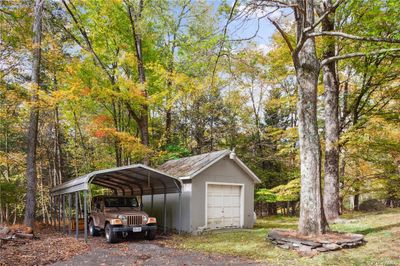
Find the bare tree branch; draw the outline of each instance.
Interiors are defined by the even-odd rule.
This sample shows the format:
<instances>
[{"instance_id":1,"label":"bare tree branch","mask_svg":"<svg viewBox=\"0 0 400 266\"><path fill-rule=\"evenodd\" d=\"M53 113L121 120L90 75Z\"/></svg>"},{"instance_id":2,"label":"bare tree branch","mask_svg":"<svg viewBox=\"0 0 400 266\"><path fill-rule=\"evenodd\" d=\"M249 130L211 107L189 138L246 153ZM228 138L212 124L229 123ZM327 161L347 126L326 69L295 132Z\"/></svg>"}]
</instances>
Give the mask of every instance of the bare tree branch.
<instances>
[{"instance_id":1,"label":"bare tree branch","mask_svg":"<svg viewBox=\"0 0 400 266\"><path fill-rule=\"evenodd\" d=\"M86 31L81 25L73 12L68 5L65 0L62 0L62 2L68 12L75 23L75 24L82 35L86 44L87 47L82 47L87 51L91 52L97 62L103 70L104 70L108 77L113 83L114 79L109 72L109 70L107 67L101 60L97 54L94 50L92 46L92 44L86 32ZM74 38L72 38L76 41L78 40ZM79 41L77 44L80 45ZM69 2L72 4L71 0Z\"/></svg>"},{"instance_id":2,"label":"bare tree branch","mask_svg":"<svg viewBox=\"0 0 400 266\"><path fill-rule=\"evenodd\" d=\"M216 75L216 70L220 57L221 57L222 49L224 45L224 40L227 34L227 30L230 23L231 23L234 11L238 3L238 0L234 0L236 1L234 2L230 12L229 17L224 27L223 32L223 38L220 45L219 50L214 66L212 74L211 82L210 86L212 87L214 83L215 73Z\"/></svg>"},{"instance_id":3,"label":"bare tree branch","mask_svg":"<svg viewBox=\"0 0 400 266\"><path fill-rule=\"evenodd\" d=\"M400 48L392 48L390 49L385 49L374 51L367 53L358 52L352 53L336 56L331 57L327 58L321 62L321 66L332 62L344 59L352 58L357 57L362 57L370 55L374 55L384 53L392 52L396 52L400 51Z\"/></svg>"},{"instance_id":4,"label":"bare tree branch","mask_svg":"<svg viewBox=\"0 0 400 266\"><path fill-rule=\"evenodd\" d=\"M310 32L310 31L314 29L329 15L336 10L338 6L348 0L337 0L332 6L327 9L324 13L320 15L317 21L312 25L311 26L304 29L304 33Z\"/></svg>"},{"instance_id":5,"label":"bare tree branch","mask_svg":"<svg viewBox=\"0 0 400 266\"><path fill-rule=\"evenodd\" d=\"M266 14L262 16L257 18L257 28L253 35L249 37L247 37L236 39L232 39L228 41L230 42L236 42L247 41L252 39L256 37L259 31L260 27L260 21L269 15L275 12L280 8L278 7L277 7L272 11L271 11Z\"/></svg>"},{"instance_id":6,"label":"bare tree branch","mask_svg":"<svg viewBox=\"0 0 400 266\"><path fill-rule=\"evenodd\" d=\"M259 1L255 1L251 2L251 5L256 8L265 7L270 7L289 8L296 8L300 10L300 11L304 13L304 10L299 8L299 5L296 3L292 1L288 1L282 0L284 1L274 0L270 0L264 1L266 0L263 0Z\"/></svg>"},{"instance_id":7,"label":"bare tree branch","mask_svg":"<svg viewBox=\"0 0 400 266\"><path fill-rule=\"evenodd\" d=\"M340 32L328 31L323 31L321 32L316 32L310 33L305 36L309 37L326 36L342 37L340 38L342 38L360 41L378 42L395 43L400 43L400 39L383 38L373 37L366 37L358 36Z\"/></svg>"},{"instance_id":8,"label":"bare tree branch","mask_svg":"<svg viewBox=\"0 0 400 266\"><path fill-rule=\"evenodd\" d=\"M276 28L280 33L284 39L288 47L291 52L292 54L294 50L294 49L288 37L288 36L283 30L277 22L273 20L268 17L267 18Z\"/></svg>"}]
</instances>

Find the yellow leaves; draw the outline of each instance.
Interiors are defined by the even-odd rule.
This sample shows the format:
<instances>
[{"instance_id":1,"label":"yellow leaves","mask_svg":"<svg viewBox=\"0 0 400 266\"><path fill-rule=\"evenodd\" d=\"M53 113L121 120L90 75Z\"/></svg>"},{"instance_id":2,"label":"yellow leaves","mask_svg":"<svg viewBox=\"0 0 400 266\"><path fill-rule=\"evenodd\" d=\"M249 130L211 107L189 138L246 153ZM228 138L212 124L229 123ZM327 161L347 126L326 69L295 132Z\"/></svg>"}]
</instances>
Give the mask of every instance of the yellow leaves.
<instances>
[{"instance_id":1,"label":"yellow leaves","mask_svg":"<svg viewBox=\"0 0 400 266\"><path fill-rule=\"evenodd\" d=\"M149 104L158 104L162 103L166 105L166 108L172 107L178 100L190 93L195 92L199 88L198 84L198 80L196 78L192 78L182 73L167 69L160 64L154 63L153 64L149 64L147 68L153 72L154 76L154 80L152 81L152 85L154 88L149 99Z\"/></svg>"},{"instance_id":2,"label":"yellow leaves","mask_svg":"<svg viewBox=\"0 0 400 266\"><path fill-rule=\"evenodd\" d=\"M139 160L144 158L152 152L150 148L142 144L140 138L134 136L127 132L122 132L115 129L112 125L113 124L112 117L105 115L99 115L93 118L92 123L88 126L88 130L97 140L106 142L110 140L110 139L123 149L124 153L129 154L134 158Z\"/></svg>"},{"instance_id":3,"label":"yellow leaves","mask_svg":"<svg viewBox=\"0 0 400 266\"><path fill-rule=\"evenodd\" d=\"M291 201L298 200L300 196L300 188L301 190L300 182L300 178L297 178L290 181L285 185L281 185L273 188L269 191L277 195L277 201Z\"/></svg>"},{"instance_id":4,"label":"yellow leaves","mask_svg":"<svg viewBox=\"0 0 400 266\"><path fill-rule=\"evenodd\" d=\"M133 69L135 69L137 65L137 58L135 54L136 53L126 51L124 52L123 52L119 59L119 64L121 65L125 65L129 66Z\"/></svg>"},{"instance_id":5,"label":"yellow leaves","mask_svg":"<svg viewBox=\"0 0 400 266\"><path fill-rule=\"evenodd\" d=\"M13 166L23 166L25 162L25 156L23 153L19 152L9 152L7 153L0 151L0 165L6 166L4 165Z\"/></svg>"},{"instance_id":6,"label":"yellow leaves","mask_svg":"<svg viewBox=\"0 0 400 266\"><path fill-rule=\"evenodd\" d=\"M143 157L151 152L151 149L140 142L140 139L133 136L126 132L114 132L113 135L115 137L119 140L120 145L125 151L129 153L134 157Z\"/></svg>"},{"instance_id":7,"label":"yellow leaves","mask_svg":"<svg viewBox=\"0 0 400 266\"><path fill-rule=\"evenodd\" d=\"M130 102L145 104L147 100L144 92L145 92L147 84L141 84L131 80L120 77L118 80L116 86L120 89L118 90L112 89L108 90L108 93L113 96L117 97L123 100Z\"/></svg>"},{"instance_id":8,"label":"yellow leaves","mask_svg":"<svg viewBox=\"0 0 400 266\"><path fill-rule=\"evenodd\" d=\"M292 107L294 108L296 106L297 100L296 96L285 95L284 97L274 98L269 98L266 104L269 108L274 109L278 109L284 106L288 107Z\"/></svg>"},{"instance_id":9,"label":"yellow leaves","mask_svg":"<svg viewBox=\"0 0 400 266\"><path fill-rule=\"evenodd\" d=\"M346 147L346 155L348 159L345 164L350 167L346 167L346 175L358 178L363 178L384 176L396 170L397 161L400 159L400 130L396 122L389 121L379 116L371 116L367 122L361 127L355 127L344 134L341 141ZM376 184L382 184L378 180Z\"/></svg>"}]
</instances>

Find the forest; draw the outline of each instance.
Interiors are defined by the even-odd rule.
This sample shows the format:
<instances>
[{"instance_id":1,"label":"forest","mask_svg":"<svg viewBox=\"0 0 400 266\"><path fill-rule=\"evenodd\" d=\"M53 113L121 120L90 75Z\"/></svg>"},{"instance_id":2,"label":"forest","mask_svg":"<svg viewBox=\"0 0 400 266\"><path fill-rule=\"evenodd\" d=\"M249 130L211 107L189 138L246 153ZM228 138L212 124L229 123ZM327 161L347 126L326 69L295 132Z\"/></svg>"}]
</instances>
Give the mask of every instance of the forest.
<instances>
[{"instance_id":1,"label":"forest","mask_svg":"<svg viewBox=\"0 0 400 266\"><path fill-rule=\"evenodd\" d=\"M245 1L149 0L76 1L72 0L2 0L0 7L0 224L24 223L32 227L35 221L50 222L49 190L56 185L96 170L139 163L156 167L167 160L224 149L234 149L238 155L263 182L257 186L255 197L258 214L277 213L277 203L291 204L293 210L284 212L300 216L299 231L304 235L326 233L328 223L347 210L358 210L363 200L374 199L392 208L400 205L400 2L396 0L253 0Z\"/></svg>"}]
</instances>

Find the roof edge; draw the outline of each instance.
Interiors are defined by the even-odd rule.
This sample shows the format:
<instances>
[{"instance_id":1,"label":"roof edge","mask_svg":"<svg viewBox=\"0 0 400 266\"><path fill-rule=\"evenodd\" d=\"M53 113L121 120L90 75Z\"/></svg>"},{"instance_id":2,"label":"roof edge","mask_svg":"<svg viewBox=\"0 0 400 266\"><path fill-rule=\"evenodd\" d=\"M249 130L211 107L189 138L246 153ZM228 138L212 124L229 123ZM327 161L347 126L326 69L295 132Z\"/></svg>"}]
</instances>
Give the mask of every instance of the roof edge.
<instances>
[{"instance_id":1,"label":"roof edge","mask_svg":"<svg viewBox=\"0 0 400 266\"><path fill-rule=\"evenodd\" d=\"M54 195L58 195L61 191L71 189L75 187L80 191L89 189L89 185L92 181L95 176L100 174L104 174L110 172L124 170L139 168L142 168L155 173L163 175L175 181L176 186L178 186L177 181L182 187L182 182L179 178L175 177L146 165L142 164L133 164L131 165L123 166L105 169L97 170L89 173L85 175L81 176L75 178L62 183L50 189L50 194Z\"/></svg>"},{"instance_id":2,"label":"roof edge","mask_svg":"<svg viewBox=\"0 0 400 266\"><path fill-rule=\"evenodd\" d=\"M236 155L232 160L236 162L240 168L248 174L254 181L254 183L258 183L257 184L261 183L261 181L250 168L248 168Z\"/></svg>"}]
</instances>

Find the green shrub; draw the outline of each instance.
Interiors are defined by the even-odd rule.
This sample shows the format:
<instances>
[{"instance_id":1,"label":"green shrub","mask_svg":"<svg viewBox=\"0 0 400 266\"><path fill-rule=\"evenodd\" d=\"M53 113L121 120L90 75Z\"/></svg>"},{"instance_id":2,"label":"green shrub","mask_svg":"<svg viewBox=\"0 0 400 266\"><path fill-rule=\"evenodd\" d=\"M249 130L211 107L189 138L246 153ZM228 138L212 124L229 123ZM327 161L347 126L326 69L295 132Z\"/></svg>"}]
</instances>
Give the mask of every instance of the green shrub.
<instances>
[{"instance_id":1,"label":"green shrub","mask_svg":"<svg viewBox=\"0 0 400 266\"><path fill-rule=\"evenodd\" d=\"M363 201L360 205L359 207L360 211L368 212L373 211L381 211L385 209L386 207L382 202L376 199L368 199L370 200Z\"/></svg>"}]
</instances>

